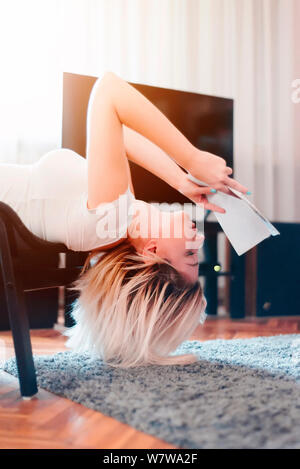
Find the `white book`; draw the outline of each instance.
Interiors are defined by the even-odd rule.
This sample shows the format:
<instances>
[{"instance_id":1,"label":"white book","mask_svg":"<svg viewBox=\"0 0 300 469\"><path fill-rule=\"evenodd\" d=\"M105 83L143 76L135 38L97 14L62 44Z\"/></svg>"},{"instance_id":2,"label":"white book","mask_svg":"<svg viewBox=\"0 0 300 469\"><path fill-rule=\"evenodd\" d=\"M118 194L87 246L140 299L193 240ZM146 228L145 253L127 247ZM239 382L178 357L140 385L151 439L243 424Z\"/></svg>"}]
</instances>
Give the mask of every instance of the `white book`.
<instances>
[{"instance_id":1,"label":"white book","mask_svg":"<svg viewBox=\"0 0 300 469\"><path fill-rule=\"evenodd\" d=\"M226 210L226 213L213 212L227 237L238 255L240 256L270 236L276 236L281 234L270 222L247 198L244 194L228 186L226 186L236 197L224 193L219 191L206 196L209 202L217 205ZM197 179L189 173L187 178L201 186L207 186L209 185Z\"/></svg>"}]
</instances>

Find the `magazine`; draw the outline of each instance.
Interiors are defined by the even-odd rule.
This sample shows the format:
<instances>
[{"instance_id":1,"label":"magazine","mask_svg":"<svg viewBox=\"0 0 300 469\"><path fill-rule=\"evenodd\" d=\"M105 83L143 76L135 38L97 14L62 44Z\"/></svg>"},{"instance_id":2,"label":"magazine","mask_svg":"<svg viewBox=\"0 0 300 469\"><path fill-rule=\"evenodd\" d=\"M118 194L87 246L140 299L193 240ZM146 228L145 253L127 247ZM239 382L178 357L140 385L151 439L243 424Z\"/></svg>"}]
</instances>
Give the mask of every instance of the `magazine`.
<instances>
[{"instance_id":1,"label":"magazine","mask_svg":"<svg viewBox=\"0 0 300 469\"><path fill-rule=\"evenodd\" d=\"M214 193L206 195L208 201L226 210L226 213L213 212L228 239L238 255L240 256L270 236L276 236L281 234L270 222L244 194L228 186L226 186L236 197L218 191ZM192 181L202 186L207 186L209 185L197 179L188 172L188 178Z\"/></svg>"}]
</instances>

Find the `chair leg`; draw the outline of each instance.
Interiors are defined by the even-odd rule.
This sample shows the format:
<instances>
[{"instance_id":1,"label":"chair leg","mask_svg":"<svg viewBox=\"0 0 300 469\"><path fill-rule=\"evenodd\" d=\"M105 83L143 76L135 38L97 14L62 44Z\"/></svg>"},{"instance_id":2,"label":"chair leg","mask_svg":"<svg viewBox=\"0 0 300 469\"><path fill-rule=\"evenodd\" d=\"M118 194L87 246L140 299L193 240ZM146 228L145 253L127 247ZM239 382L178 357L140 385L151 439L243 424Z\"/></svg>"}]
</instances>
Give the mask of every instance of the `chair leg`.
<instances>
[{"instance_id":1,"label":"chair leg","mask_svg":"<svg viewBox=\"0 0 300 469\"><path fill-rule=\"evenodd\" d=\"M209 273L205 276L205 285L204 292L207 299L207 304L206 313L209 315L217 315L218 311L218 280L216 272L213 270L213 266L217 261L217 230L207 236L206 241L204 247L205 259L210 265L210 269Z\"/></svg>"},{"instance_id":2,"label":"chair leg","mask_svg":"<svg viewBox=\"0 0 300 469\"><path fill-rule=\"evenodd\" d=\"M0 219L0 257L6 301L13 338L20 386L20 390L22 397L30 397L38 392L35 369L33 360L28 318L26 312L25 298L23 289L22 289L20 280L15 277L6 227L4 221Z\"/></svg>"}]
</instances>

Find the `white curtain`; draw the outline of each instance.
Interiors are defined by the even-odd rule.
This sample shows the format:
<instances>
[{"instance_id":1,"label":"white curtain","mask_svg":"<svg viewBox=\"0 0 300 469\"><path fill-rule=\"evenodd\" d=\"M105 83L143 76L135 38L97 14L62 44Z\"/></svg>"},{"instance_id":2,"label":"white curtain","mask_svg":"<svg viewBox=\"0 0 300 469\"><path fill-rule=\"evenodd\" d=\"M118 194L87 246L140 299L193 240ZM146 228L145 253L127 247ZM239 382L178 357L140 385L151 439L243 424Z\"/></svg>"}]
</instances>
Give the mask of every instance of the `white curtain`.
<instances>
[{"instance_id":1,"label":"white curtain","mask_svg":"<svg viewBox=\"0 0 300 469\"><path fill-rule=\"evenodd\" d=\"M14 0L0 1L1 102L0 127L0 161L31 163L48 150L61 146L62 71L98 76L105 70L112 70L128 81L235 98L234 137L234 154L235 178L252 190L252 200L268 218L274 221L300 222L300 131L300 106L292 98L293 84L300 75L300 55L297 51L300 41L300 0Z\"/></svg>"}]
</instances>

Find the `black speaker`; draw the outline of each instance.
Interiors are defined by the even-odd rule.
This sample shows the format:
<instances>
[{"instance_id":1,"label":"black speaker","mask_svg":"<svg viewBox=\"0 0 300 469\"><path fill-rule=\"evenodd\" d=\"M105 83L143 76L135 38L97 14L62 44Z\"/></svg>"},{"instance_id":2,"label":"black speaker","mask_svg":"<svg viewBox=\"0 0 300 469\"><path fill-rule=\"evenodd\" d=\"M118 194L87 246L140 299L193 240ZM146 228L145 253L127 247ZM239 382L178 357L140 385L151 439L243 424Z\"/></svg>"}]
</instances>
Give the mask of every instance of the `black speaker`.
<instances>
[{"instance_id":1,"label":"black speaker","mask_svg":"<svg viewBox=\"0 0 300 469\"><path fill-rule=\"evenodd\" d=\"M267 316L300 315L300 223L273 223L281 235L268 238L257 246L257 281L256 304L256 316Z\"/></svg>"}]
</instances>

